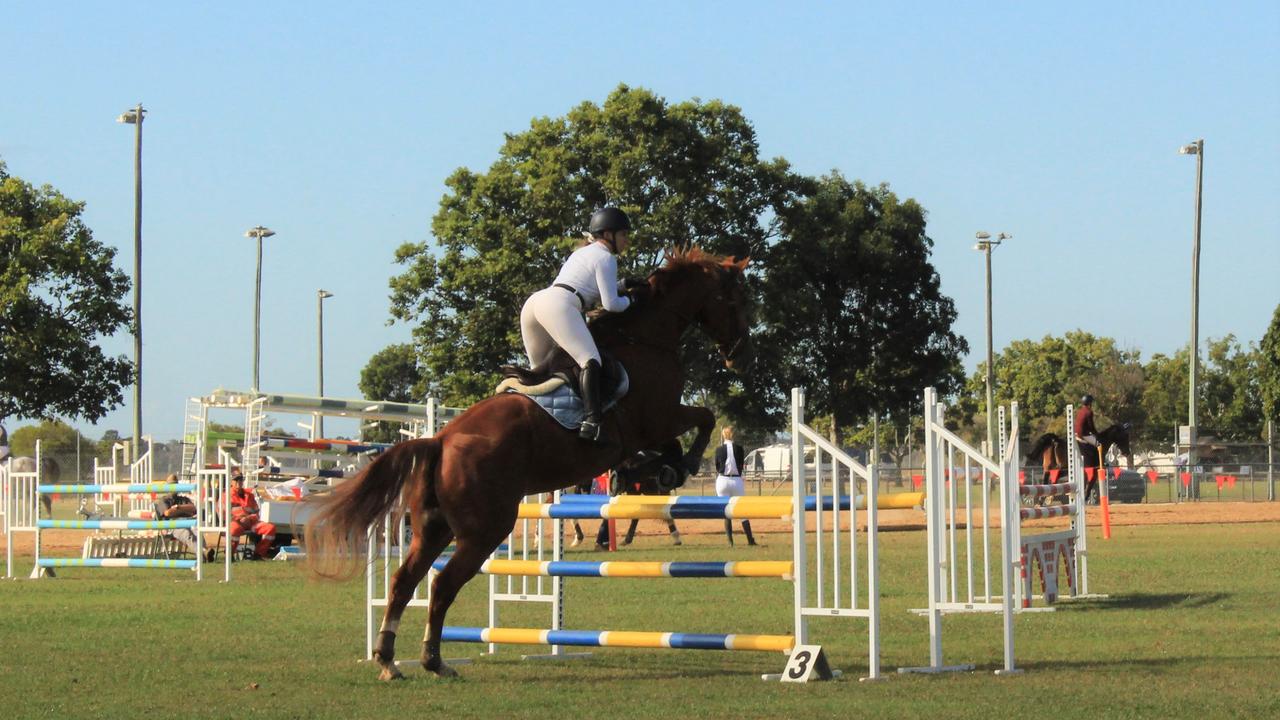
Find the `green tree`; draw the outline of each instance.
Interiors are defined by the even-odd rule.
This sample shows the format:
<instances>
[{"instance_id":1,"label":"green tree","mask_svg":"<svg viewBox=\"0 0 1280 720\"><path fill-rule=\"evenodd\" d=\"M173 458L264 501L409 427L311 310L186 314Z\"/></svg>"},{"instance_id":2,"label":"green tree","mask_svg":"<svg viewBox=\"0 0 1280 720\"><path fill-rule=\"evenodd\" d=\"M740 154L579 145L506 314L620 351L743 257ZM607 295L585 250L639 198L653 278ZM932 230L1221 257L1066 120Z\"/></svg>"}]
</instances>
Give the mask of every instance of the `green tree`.
<instances>
[{"instance_id":1,"label":"green tree","mask_svg":"<svg viewBox=\"0 0 1280 720\"><path fill-rule=\"evenodd\" d=\"M1095 396L1100 428L1111 422L1142 423L1145 416L1143 405L1144 372L1138 351L1119 349L1112 338L1099 337L1082 330L1074 330L1061 337L1046 336L1039 341L1025 339L1013 341L995 356L995 401L999 406L1017 401L1023 434L1030 435L1046 432L1063 433L1066 420L1064 413L1066 404L1078 404L1084 393ZM964 419L970 428L981 428L980 435L985 436L985 387L986 365L985 361L968 380L965 389L966 401L960 405L974 413Z\"/></svg>"},{"instance_id":2,"label":"green tree","mask_svg":"<svg viewBox=\"0 0 1280 720\"><path fill-rule=\"evenodd\" d=\"M834 173L807 184L801 199L779 208L784 237L767 249L761 290L756 377L761 391L745 394L778 409L788 407L789 387L804 386L811 415L830 414L834 419L833 437L877 411L903 420L918 409L922 387L933 385L946 395L959 390L963 380L960 359L968 344L950 330L956 314L953 301L940 292L939 276L930 262L932 242L926 235L925 210L913 200L902 201L884 185L870 188Z\"/></svg>"},{"instance_id":3,"label":"green tree","mask_svg":"<svg viewBox=\"0 0 1280 720\"><path fill-rule=\"evenodd\" d=\"M418 391L436 396L451 405L466 405L492 392L500 364L524 361L517 319L525 298L552 281L564 259L581 241L580 234L592 209L614 203L633 215L633 248L619 261L622 274L645 273L659 262L664 248L695 243L708 251L739 256L760 253L777 228L768 211L787 191L789 178L784 160L761 160L754 130L738 108L719 101L670 103L649 91L621 85L600 105L585 101L560 118L536 118L525 132L507 135L496 160L485 173L460 168L451 175L431 228L438 250L423 242L402 245L395 258L406 270L391 280L393 319L414 324L414 341L427 381ZM705 376L691 375L692 388L708 385Z\"/></svg>"},{"instance_id":4,"label":"green tree","mask_svg":"<svg viewBox=\"0 0 1280 720\"><path fill-rule=\"evenodd\" d=\"M1280 304L1273 313L1271 322L1262 339L1259 349L1259 377L1258 381L1264 417L1271 420L1273 424L1280 423Z\"/></svg>"},{"instance_id":5,"label":"green tree","mask_svg":"<svg viewBox=\"0 0 1280 720\"><path fill-rule=\"evenodd\" d=\"M425 380L418 364L418 358L413 346L409 344L396 344L387 347L372 356L361 372L358 386L364 398L401 402L419 402L425 399L418 387Z\"/></svg>"},{"instance_id":6,"label":"green tree","mask_svg":"<svg viewBox=\"0 0 1280 720\"><path fill-rule=\"evenodd\" d=\"M17 429L10 435L11 451L14 456L34 456L36 439L40 441L42 454L63 458L75 456L79 439L81 451L86 457L93 452L96 444L65 423L54 420L44 420L35 425L26 425Z\"/></svg>"},{"instance_id":7,"label":"green tree","mask_svg":"<svg viewBox=\"0 0 1280 720\"><path fill-rule=\"evenodd\" d=\"M394 344L376 353L361 371L359 386L364 398L402 402L415 402L425 400L425 393L418 388L425 385L423 375L419 367L417 354L411 344ZM386 422L377 422L374 426L365 430L365 439L376 442L396 442L402 439L397 428Z\"/></svg>"},{"instance_id":8,"label":"green tree","mask_svg":"<svg viewBox=\"0 0 1280 720\"><path fill-rule=\"evenodd\" d=\"M117 430L111 429L105 432L100 440L95 445L97 457L108 460L112 457L112 452L115 444L121 442L122 437Z\"/></svg>"},{"instance_id":9,"label":"green tree","mask_svg":"<svg viewBox=\"0 0 1280 720\"><path fill-rule=\"evenodd\" d=\"M1166 445L1174 438L1177 427L1186 424L1187 420L1189 351L1184 347L1171 357L1161 354L1154 355L1144 366L1145 383L1142 398L1142 403L1147 415L1143 436L1149 442L1161 442Z\"/></svg>"},{"instance_id":10,"label":"green tree","mask_svg":"<svg viewBox=\"0 0 1280 720\"><path fill-rule=\"evenodd\" d=\"M114 250L98 242L81 219L84 203L70 200L48 185L37 188L10 174L0 160L0 295L0 416L40 417L65 416L95 421L122 402L122 390L129 381L132 365L125 357L107 357L97 340L124 328L132 315L122 300L129 286L126 276L112 265Z\"/></svg>"},{"instance_id":11,"label":"green tree","mask_svg":"<svg viewBox=\"0 0 1280 720\"><path fill-rule=\"evenodd\" d=\"M1220 439L1242 441L1256 441L1262 436L1264 424L1260 385L1260 351L1254 346L1242 347L1232 334L1220 339L1210 339L1207 343L1204 379L1200 389L1199 417L1197 422L1206 430L1211 431Z\"/></svg>"},{"instance_id":12,"label":"green tree","mask_svg":"<svg viewBox=\"0 0 1280 720\"><path fill-rule=\"evenodd\" d=\"M1208 340L1198 379L1197 424L1199 435L1227 440L1257 441L1264 431L1264 410L1266 363L1264 350L1258 347L1243 347L1232 334L1222 338ZM1171 358L1157 353L1145 366L1145 383L1142 398L1147 415L1147 431L1143 434L1148 440L1168 443L1177 427L1188 423L1189 353L1184 347Z\"/></svg>"}]
</instances>

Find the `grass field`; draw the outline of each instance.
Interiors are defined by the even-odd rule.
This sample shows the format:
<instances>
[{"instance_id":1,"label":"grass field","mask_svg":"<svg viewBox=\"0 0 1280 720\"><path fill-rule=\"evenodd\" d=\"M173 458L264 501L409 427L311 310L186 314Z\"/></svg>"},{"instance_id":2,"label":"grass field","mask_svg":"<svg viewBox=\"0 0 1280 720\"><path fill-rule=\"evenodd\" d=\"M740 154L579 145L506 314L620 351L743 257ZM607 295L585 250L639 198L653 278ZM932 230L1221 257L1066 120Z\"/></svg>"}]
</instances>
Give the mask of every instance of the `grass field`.
<instances>
[{"instance_id":1,"label":"grass field","mask_svg":"<svg viewBox=\"0 0 1280 720\"><path fill-rule=\"evenodd\" d=\"M480 657L481 646L447 645L447 657L477 657L458 680L440 681L414 669L403 683L381 684L375 667L363 663L363 582L321 583L308 580L297 563L238 564L232 584L194 583L187 572L62 569L56 581L0 581L0 715L7 718L64 717L306 718L461 717L652 718L865 717L994 718L1044 714L1062 718L1262 718L1280 715L1280 525L1264 524L1120 527L1109 543L1091 536L1091 589L1110 598L1062 605L1057 613L1021 615L1016 619L1019 676L995 677L1002 641L997 616L948 616L947 662L977 662L978 672L936 677L895 674L895 667L927 664L927 621L906 611L925 603L923 532L882 533L884 681L870 684L849 680L803 686L761 682L758 673L780 670L786 657L776 653L595 649L592 659L551 663L521 662L519 653L537 648L506 648L495 657ZM790 584L768 580L572 580L565 626L569 628L790 634ZM787 538L766 534L764 548L725 549L718 535L694 535L684 547L673 549L653 535L613 559L787 559ZM855 679L867 669L865 622L821 620L811 626L835 664ZM450 625L484 625L483 580L469 585L450 616ZM401 629L400 658L417 658L425 613L410 611ZM546 626L544 609L503 615L506 626Z\"/></svg>"}]
</instances>

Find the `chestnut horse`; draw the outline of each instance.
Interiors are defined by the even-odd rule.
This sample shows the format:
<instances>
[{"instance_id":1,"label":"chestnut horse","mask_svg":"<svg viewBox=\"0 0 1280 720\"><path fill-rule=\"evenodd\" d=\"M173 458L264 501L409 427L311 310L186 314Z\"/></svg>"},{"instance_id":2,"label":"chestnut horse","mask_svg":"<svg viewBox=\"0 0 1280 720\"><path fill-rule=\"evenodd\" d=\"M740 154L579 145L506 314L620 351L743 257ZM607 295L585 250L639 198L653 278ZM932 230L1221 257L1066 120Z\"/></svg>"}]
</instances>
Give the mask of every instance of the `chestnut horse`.
<instances>
[{"instance_id":1,"label":"chestnut horse","mask_svg":"<svg viewBox=\"0 0 1280 720\"><path fill-rule=\"evenodd\" d=\"M441 658L440 644L447 611L462 586L477 574L482 564L512 531L522 497L575 485L618 465L641 450L656 447L694 427L698 433L683 461L694 472L716 423L711 410L681 404L684 375L680 362L681 337L689 326L697 324L714 340L730 370L750 359L743 271L748 261L718 258L693 249L672 256L648 278L650 298L627 312L603 317L591 326L598 346L622 362L630 377L630 392L604 417L601 445L585 441L563 427L525 396L500 394L473 405L434 437L403 442L386 451L354 478L338 486L306 529L311 571L323 577L350 577L361 567L367 551L367 532L393 510L409 513L413 536L405 559L392 578L387 606L373 652L385 681L402 677L395 663L395 638L403 610L434 561L452 540L456 546L446 565L434 578L422 655L422 667L441 676L457 675Z\"/></svg>"},{"instance_id":2,"label":"chestnut horse","mask_svg":"<svg viewBox=\"0 0 1280 720\"><path fill-rule=\"evenodd\" d=\"M1042 482L1049 483L1052 470L1065 470L1067 466L1068 443L1066 439L1053 433L1043 434L1026 456L1026 463L1041 465L1043 471ZM1102 457L1106 456L1112 446L1116 446L1126 458L1131 458L1128 423L1116 423L1097 434ZM1082 467L1097 467L1099 456L1093 446L1081 445ZM1090 491L1096 492L1098 478L1095 473L1094 479L1086 483L1086 500ZM1052 498L1062 503L1066 502L1066 495L1059 495Z\"/></svg>"}]
</instances>

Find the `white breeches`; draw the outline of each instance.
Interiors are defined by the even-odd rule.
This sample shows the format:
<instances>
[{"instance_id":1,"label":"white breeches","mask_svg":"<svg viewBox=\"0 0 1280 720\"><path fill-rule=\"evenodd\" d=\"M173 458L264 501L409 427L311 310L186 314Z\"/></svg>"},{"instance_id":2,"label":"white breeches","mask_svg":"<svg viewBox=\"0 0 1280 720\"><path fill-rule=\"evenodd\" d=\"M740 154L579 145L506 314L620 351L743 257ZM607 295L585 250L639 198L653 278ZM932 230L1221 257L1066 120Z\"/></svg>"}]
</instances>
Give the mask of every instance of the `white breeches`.
<instances>
[{"instance_id":1,"label":"white breeches","mask_svg":"<svg viewBox=\"0 0 1280 720\"><path fill-rule=\"evenodd\" d=\"M743 496L745 492L743 477L739 476L733 477L721 475L717 475L716 480L716 492L717 496Z\"/></svg>"},{"instance_id":2,"label":"white breeches","mask_svg":"<svg viewBox=\"0 0 1280 720\"><path fill-rule=\"evenodd\" d=\"M549 287L533 294L522 307L520 322L523 342L531 367L536 367L546 362L557 346L565 350L574 360L579 367L584 367L591 360L600 361L600 354L588 329L576 295L561 288Z\"/></svg>"}]
</instances>

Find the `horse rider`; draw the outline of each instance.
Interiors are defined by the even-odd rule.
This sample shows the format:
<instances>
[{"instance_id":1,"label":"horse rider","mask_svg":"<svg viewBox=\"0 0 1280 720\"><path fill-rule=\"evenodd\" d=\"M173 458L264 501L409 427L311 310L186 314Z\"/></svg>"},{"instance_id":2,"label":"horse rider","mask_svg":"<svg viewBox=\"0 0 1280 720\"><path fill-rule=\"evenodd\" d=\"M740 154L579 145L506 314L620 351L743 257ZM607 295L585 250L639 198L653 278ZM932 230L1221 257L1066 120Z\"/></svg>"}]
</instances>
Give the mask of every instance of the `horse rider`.
<instances>
[{"instance_id":1,"label":"horse rider","mask_svg":"<svg viewBox=\"0 0 1280 720\"><path fill-rule=\"evenodd\" d=\"M1084 502L1088 502L1090 495L1097 496L1098 492L1098 468L1100 464L1100 446L1097 438L1098 432L1095 425L1094 414L1092 407L1094 397L1090 394L1086 394L1082 397L1080 407L1075 414L1074 429L1075 438L1085 468L1095 468L1091 478L1086 481ZM1091 476L1086 471L1086 477Z\"/></svg>"},{"instance_id":2,"label":"horse rider","mask_svg":"<svg viewBox=\"0 0 1280 720\"><path fill-rule=\"evenodd\" d=\"M522 338L531 367L545 365L558 345L573 359L579 369L579 385L585 412L579 433L580 437L595 442L600 442L602 413L600 391L601 357L585 321L585 313L599 303L608 312L623 312L637 299L636 291L649 286L643 281L628 281L619 286L616 256L628 249L631 224L627 214L615 207L603 207L591 215L585 244L573 252L560 270L552 285L534 293L522 306L520 321Z\"/></svg>"}]
</instances>

